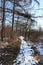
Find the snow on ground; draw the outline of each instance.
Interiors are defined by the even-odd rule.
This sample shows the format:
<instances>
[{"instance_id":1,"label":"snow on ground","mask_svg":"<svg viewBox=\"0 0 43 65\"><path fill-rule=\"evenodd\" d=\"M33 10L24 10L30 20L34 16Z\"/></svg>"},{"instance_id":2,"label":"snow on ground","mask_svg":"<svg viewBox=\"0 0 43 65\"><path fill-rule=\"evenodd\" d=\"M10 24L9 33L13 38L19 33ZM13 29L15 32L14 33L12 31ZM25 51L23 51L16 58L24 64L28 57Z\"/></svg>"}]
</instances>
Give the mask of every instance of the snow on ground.
<instances>
[{"instance_id":1,"label":"snow on ground","mask_svg":"<svg viewBox=\"0 0 43 65\"><path fill-rule=\"evenodd\" d=\"M39 51L40 55L43 55L43 44L42 46L40 42L39 44L36 45L37 50Z\"/></svg>"},{"instance_id":2,"label":"snow on ground","mask_svg":"<svg viewBox=\"0 0 43 65\"><path fill-rule=\"evenodd\" d=\"M35 52L30 48L32 47L27 45L29 44L25 41L23 36L18 37L22 40L21 41L20 53L16 59L17 60L17 64L20 65L30 65L34 64L34 65L38 64L38 61L31 55ZM14 65L15 65L15 64L14 63Z\"/></svg>"}]
</instances>

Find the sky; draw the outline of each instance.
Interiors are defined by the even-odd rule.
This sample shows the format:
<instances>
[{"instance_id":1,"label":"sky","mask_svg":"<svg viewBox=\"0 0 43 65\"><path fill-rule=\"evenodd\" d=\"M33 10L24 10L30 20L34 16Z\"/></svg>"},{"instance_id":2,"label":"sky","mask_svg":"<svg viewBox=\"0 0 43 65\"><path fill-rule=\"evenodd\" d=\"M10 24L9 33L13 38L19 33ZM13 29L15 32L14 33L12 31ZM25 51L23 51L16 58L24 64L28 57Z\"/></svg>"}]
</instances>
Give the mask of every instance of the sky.
<instances>
[{"instance_id":1,"label":"sky","mask_svg":"<svg viewBox=\"0 0 43 65\"><path fill-rule=\"evenodd\" d=\"M43 17L41 18L39 18L38 21L38 25L42 27L43 29ZM40 0L40 8L43 8L43 0ZM43 16L43 10L41 10L40 9L39 14Z\"/></svg>"},{"instance_id":2,"label":"sky","mask_svg":"<svg viewBox=\"0 0 43 65\"><path fill-rule=\"evenodd\" d=\"M38 5L35 1L34 3L34 0L33 0L32 4L30 8L32 7L34 8L29 11L28 6L27 6L26 10L28 10L31 14L35 14L35 16L43 16L43 0L38 0L40 4L38 7ZM33 28L39 29L40 26L43 30L43 17L39 18L41 17L38 18L35 18L36 22L37 20L37 25ZM26 1L28 2L29 0ZM23 6L23 3L22 4Z\"/></svg>"},{"instance_id":3,"label":"sky","mask_svg":"<svg viewBox=\"0 0 43 65\"><path fill-rule=\"evenodd\" d=\"M30 11L32 14L35 14L35 16L41 16L42 15L43 16L43 0L38 0L40 4L40 6L37 5L37 3L36 3L34 1L32 2L32 6L31 7L33 7L33 10L32 9ZM36 21L37 21L37 25L35 26L35 28L39 28L39 27L42 27L43 30L43 17L42 18L39 17L39 18L35 18ZM12 8L12 5L9 5L11 3L9 2L9 4L7 3L6 4L8 8ZM23 3L20 3L21 5L23 5ZM29 0L27 0L27 3ZM25 7L26 9L29 9ZM36 9L39 9L39 10L36 10ZM11 17L10 17L10 20L11 20ZM27 7L29 7L28 5ZM11 16L10 14L9 16ZM1 3L0 3L1 6ZM33 6L34 6L34 7ZM41 10L40 9L41 9ZM28 11L29 11L29 10Z\"/></svg>"},{"instance_id":4,"label":"sky","mask_svg":"<svg viewBox=\"0 0 43 65\"><path fill-rule=\"evenodd\" d=\"M40 10L35 10L36 17L37 16L43 16L43 4L43 0L39 0L40 4L40 6L38 8L36 4L35 5L35 9L39 9ZM37 22L37 27L41 27L43 30L43 17L42 18L38 17L40 18L36 18Z\"/></svg>"}]
</instances>

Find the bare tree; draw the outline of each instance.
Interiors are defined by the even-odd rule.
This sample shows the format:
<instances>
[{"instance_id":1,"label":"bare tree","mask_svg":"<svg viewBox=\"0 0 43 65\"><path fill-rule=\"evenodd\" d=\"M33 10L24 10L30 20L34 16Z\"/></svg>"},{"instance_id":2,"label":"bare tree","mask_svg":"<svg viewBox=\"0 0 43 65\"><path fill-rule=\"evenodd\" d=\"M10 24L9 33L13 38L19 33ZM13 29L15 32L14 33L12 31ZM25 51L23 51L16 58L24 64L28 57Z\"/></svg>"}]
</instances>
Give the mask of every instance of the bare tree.
<instances>
[{"instance_id":1,"label":"bare tree","mask_svg":"<svg viewBox=\"0 0 43 65\"><path fill-rule=\"evenodd\" d=\"M8 11L9 14L12 13L12 31L13 33L14 23L14 17L15 19L14 14L16 14L25 18L27 18L31 20L31 21L35 21L32 19L32 15L28 13L27 15L27 12L24 7L24 6L28 5L29 7L28 3L25 2L28 0L2 0L3 6L2 11L3 9L2 13L3 11L2 23L1 35L1 39L3 42L4 33L5 21L5 11L7 13ZM9 1L9 2L13 3L13 7L12 10L9 8L5 8L5 1ZM21 8L22 12L17 10L17 8L15 11L16 5L18 7L19 6ZM18 3L21 1L25 3L25 5L22 5ZM31 7L32 1L32 0L29 0L30 5ZM38 4L40 3L36 0L33 1L37 2ZM24 14L23 12L24 10ZM28 8L28 10L29 10L29 9Z\"/></svg>"}]
</instances>

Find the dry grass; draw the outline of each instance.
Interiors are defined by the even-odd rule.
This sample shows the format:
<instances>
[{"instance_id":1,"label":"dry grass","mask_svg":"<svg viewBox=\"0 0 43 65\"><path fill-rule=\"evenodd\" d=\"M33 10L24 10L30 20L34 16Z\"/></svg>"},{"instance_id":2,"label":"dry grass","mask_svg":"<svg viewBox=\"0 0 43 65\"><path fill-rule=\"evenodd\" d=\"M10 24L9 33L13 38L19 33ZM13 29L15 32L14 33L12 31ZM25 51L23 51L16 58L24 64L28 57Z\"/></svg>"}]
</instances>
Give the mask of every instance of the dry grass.
<instances>
[{"instance_id":1,"label":"dry grass","mask_svg":"<svg viewBox=\"0 0 43 65\"><path fill-rule=\"evenodd\" d=\"M18 47L16 46L20 47L21 42L19 38L15 38L17 39L11 40L8 42L4 42L0 41L0 48L4 48L8 46L14 47Z\"/></svg>"},{"instance_id":2,"label":"dry grass","mask_svg":"<svg viewBox=\"0 0 43 65\"><path fill-rule=\"evenodd\" d=\"M20 47L21 41L19 38L14 39L16 40L12 40L9 42L9 46L10 45L14 47L18 47L16 46Z\"/></svg>"},{"instance_id":3,"label":"dry grass","mask_svg":"<svg viewBox=\"0 0 43 65\"><path fill-rule=\"evenodd\" d=\"M41 63L43 63L43 55L37 55L36 57L35 55L36 60L37 60Z\"/></svg>"}]
</instances>

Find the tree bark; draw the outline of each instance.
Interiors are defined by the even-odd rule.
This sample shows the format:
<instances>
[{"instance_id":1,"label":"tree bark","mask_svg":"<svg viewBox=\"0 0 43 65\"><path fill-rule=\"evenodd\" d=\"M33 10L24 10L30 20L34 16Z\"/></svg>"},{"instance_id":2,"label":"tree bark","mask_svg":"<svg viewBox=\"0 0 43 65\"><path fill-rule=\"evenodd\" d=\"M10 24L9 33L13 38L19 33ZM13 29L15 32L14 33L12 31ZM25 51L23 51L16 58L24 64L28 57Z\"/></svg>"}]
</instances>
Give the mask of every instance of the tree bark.
<instances>
[{"instance_id":1,"label":"tree bark","mask_svg":"<svg viewBox=\"0 0 43 65\"><path fill-rule=\"evenodd\" d=\"M3 41L4 34L4 30L5 18L5 0L3 2L3 15L2 24L1 35L1 41Z\"/></svg>"},{"instance_id":2,"label":"tree bark","mask_svg":"<svg viewBox=\"0 0 43 65\"><path fill-rule=\"evenodd\" d=\"M13 4L13 8L12 19L12 27L11 34L11 38L13 38L13 34L14 24L14 18L15 6L15 0L14 0Z\"/></svg>"}]
</instances>

